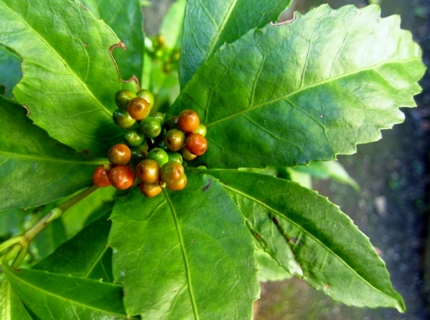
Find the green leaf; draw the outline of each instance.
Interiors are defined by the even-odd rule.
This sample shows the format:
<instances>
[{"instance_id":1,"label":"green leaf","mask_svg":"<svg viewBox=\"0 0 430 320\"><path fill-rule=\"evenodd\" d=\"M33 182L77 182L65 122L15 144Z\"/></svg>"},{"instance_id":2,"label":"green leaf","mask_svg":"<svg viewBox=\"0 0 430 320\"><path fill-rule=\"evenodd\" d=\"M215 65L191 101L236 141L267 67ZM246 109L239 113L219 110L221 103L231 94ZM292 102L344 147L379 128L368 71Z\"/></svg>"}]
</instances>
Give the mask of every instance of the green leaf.
<instances>
[{"instance_id":1,"label":"green leaf","mask_svg":"<svg viewBox=\"0 0 430 320\"><path fill-rule=\"evenodd\" d=\"M100 279L106 282L112 282L113 278L112 273L112 250L107 246L109 233L111 224L108 220L108 213L87 226L74 237L63 244L52 254L45 259L34 266L35 269L44 270L55 273L63 273L81 277L81 278Z\"/></svg>"},{"instance_id":2,"label":"green leaf","mask_svg":"<svg viewBox=\"0 0 430 320\"><path fill-rule=\"evenodd\" d=\"M263 249L257 242L258 245L256 253L257 262L259 267L258 278L260 282L274 281L278 281L290 278L291 274L287 271Z\"/></svg>"},{"instance_id":3,"label":"green leaf","mask_svg":"<svg viewBox=\"0 0 430 320\"><path fill-rule=\"evenodd\" d=\"M11 287L8 281L6 279L2 281L0 288L0 320L32 320L32 318L29 314L25 308L23 304L17 295Z\"/></svg>"},{"instance_id":4,"label":"green leaf","mask_svg":"<svg viewBox=\"0 0 430 320\"><path fill-rule=\"evenodd\" d=\"M361 307L393 307L401 312L405 311L404 303L400 295L393 290L385 264L377 254L366 236L361 233L348 216L341 212L339 208L315 192L289 181L268 176L231 170L208 170L207 172L220 180L224 187L234 198L238 206L246 217L249 227L266 250L285 268L284 262L277 257L283 254L280 248L281 244L288 251L292 250L295 260L303 269L303 278L315 288L322 291L333 298L346 304ZM268 241L274 243L268 245Z\"/></svg>"},{"instance_id":5,"label":"green leaf","mask_svg":"<svg viewBox=\"0 0 430 320\"><path fill-rule=\"evenodd\" d=\"M202 63L212 56L216 50L220 48L225 42L232 42L236 40L252 29L258 27L262 27L271 22L276 22L281 14L286 8L290 4L291 0L274 0L270 1L252 0L224 0L214 1L188 0L185 13L182 47L180 66L180 85L184 87Z\"/></svg>"},{"instance_id":6,"label":"green leaf","mask_svg":"<svg viewBox=\"0 0 430 320\"><path fill-rule=\"evenodd\" d=\"M38 317L45 320L51 319L55 320L62 319L128 319L125 315L122 303L122 290L121 286L101 282L96 280L92 280L35 270L26 269L14 270L7 265L3 265L3 269L9 282L14 290L29 309Z\"/></svg>"},{"instance_id":7,"label":"green leaf","mask_svg":"<svg viewBox=\"0 0 430 320\"><path fill-rule=\"evenodd\" d=\"M380 8L372 5L358 10L355 6L345 6L336 11L324 4L303 16L298 14L292 23L253 30L235 42L221 47L198 71L182 92L169 114L177 114L184 109L195 109L207 127L208 152L197 160L197 164L205 164L211 168L262 167L269 165L278 166L292 166L318 160L332 160L339 154L350 154L356 152L356 144L372 142L381 138L380 131L403 121L404 115L398 108L416 106L412 96L421 91L417 81L421 78L425 69L421 61L421 50L413 41L410 33L399 28L398 16L380 19Z\"/></svg>"},{"instance_id":8,"label":"green leaf","mask_svg":"<svg viewBox=\"0 0 430 320\"><path fill-rule=\"evenodd\" d=\"M13 93L18 102L26 106L31 112L30 116L37 125L45 129L50 136L79 151L88 150L93 154L104 155L108 147L107 143L117 139L122 134L122 130L115 126L112 120L112 113L116 108L114 101L114 93L122 87L117 69L110 53L111 46L120 42L113 31L102 21L97 19L76 0L61 0L29 2L10 0L0 0L0 42L18 53L23 59L22 69L23 78L15 87Z\"/></svg>"},{"instance_id":9,"label":"green leaf","mask_svg":"<svg viewBox=\"0 0 430 320\"><path fill-rule=\"evenodd\" d=\"M160 33L163 37L165 42L165 46L169 48L181 48L181 41L185 10L187 0L177 0L170 8L167 13L163 19L160 29Z\"/></svg>"},{"instance_id":10,"label":"green leaf","mask_svg":"<svg viewBox=\"0 0 430 320\"><path fill-rule=\"evenodd\" d=\"M29 213L21 209L13 209L1 212L0 213L0 237L14 236L23 232L22 225L25 219L28 214Z\"/></svg>"},{"instance_id":11,"label":"green leaf","mask_svg":"<svg viewBox=\"0 0 430 320\"><path fill-rule=\"evenodd\" d=\"M12 98L12 91L13 87L17 84L20 79L22 75L20 67L22 62L19 56L14 52L4 46L0 45L0 64L2 72L0 74L0 87L4 87L3 89L5 92L4 96L8 98Z\"/></svg>"},{"instance_id":12,"label":"green leaf","mask_svg":"<svg viewBox=\"0 0 430 320\"><path fill-rule=\"evenodd\" d=\"M107 160L101 159L92 159L85 155L76 152L72 149L59 143L48 136L46 132L34 125L25 115L25 109L0 97L0 211L12 208L26 208L45 204L69 194L91 184L92 174L96 166Z\"/></svg>"},{"instance_id":13,"label":"green leaf","mask_svg":"<svg viewBox=\"0 0 430 320\"><path fill-rule=\"evenodd\" d=\"M131 191L129 195L117 201L111 217L113 222L110 238L110 244L114 250L113 261L114 277L123 284L125 293L124 302L128 315L141 314L143 319L237 319L252 319L252 302L257 298L258 288L256 264L254 256L254 246L242 216L221 186L209 176L187 173L188 184L185 190L173 192L167 190L157 197L149 199L142 196L137 188Z\"/></svg>"},{"instance_id":14,"label":"green leaf","mask_svg":"<svg viewBox=\"0 0 430 320\"><path fill-rule=\"evenodd\" d=\"M289 169L296 171L309 174L313 177L324 179L332 179L342 183L348 184L354 188L355 190L359 190L360 188L356 181L351 177L345 169L339 162L335 161L325 161L323 162L313 162L306 166L299 166Z\"/></svg>"},{"instance_id":15,"label":"green leaf","mask_svg":"<svg viewBox=\"0 0 430 320\"><path fill-rule=\"evenodd\" d=\"M135 76L140 80L142 80L144 49L143 19L141 1L139 0L106 0L102 1L88 0L81 1L96 17L100 18L113 29L124 44L126 48L124 51L119 49L112 51L118 65L122 78L129 79Z\"/></svg>"}]
</instances>

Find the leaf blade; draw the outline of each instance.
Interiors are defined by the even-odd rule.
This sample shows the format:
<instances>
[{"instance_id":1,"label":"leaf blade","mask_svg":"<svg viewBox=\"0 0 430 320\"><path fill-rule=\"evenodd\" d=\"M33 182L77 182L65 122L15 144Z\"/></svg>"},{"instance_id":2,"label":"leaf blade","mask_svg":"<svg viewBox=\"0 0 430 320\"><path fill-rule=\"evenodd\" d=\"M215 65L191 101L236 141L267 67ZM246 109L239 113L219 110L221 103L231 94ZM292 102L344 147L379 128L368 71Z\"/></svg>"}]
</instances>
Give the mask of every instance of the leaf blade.
<instances>
[{"instance_id":1,"label":"leaf blade","mask_svg":"<svg viewBox=\"0 0 430 320\"><path fill-rule=\"evenodd\" d=\"M23 59L22 69L23 77L15 87L13 93L18 102L28 107L31 112L31 118L54 138L80 151L89 150L94 153L104 153L106 148L104 143L118 138L121 132L112 122L112 113L115 108L113 94L122 87L116 68L109 51L110 47L119 41L110 28L82 7L79 1L71 1L57 0L50 3L32 3L30 9L28 3L4 0L0 2L0 13L5 18L0 21L0 42L16 51ZM56 19L47 19L48 16Z\"/></svg>"},{"instance_id":2,"label":"leaf blade","mask_svg":"<svg viewBox=\"0 0 430 320\"><path fill-rule=\"evenodd\" d=\"M34 125L25 115L25 110L14 103L0 97L0 134L0 210L15 208L26 208L46 204L76 191L91 184L92 173L96 166L104 162L104 159L90 158L83 154L77 153L72 149L61 144L48 136L46 132Z\"/></svg>"},{"instance_id":3,"label":"leaf blade","mask_svg":"<svg viewBox=\"0 0 430 320\"><path fill-rule=\"evenodd\" d=\"M270 2L238 0L209 1L201 1L193 0L187 2L184 24L183 46L180 64L180 81L182 88L189 81L199 66L207 60L223 43L234 41L253 28L258 27L262 27L268 23L277 21L281 13L290 4L291 0L278 0ZM194 27L198 24L204 31L195 32Z\"/></svg>"},{"instance_id":4,"label":"leaf blade","mask_svg":"<svg viewBox=\"0 0 430 320\"><path fill-rule=\"evenodd\" d=\"M415 106L412 96L421 90L417 82L424 72L420 48L413 42L410 33L400 29L396 18L379 18L379 7L371 6L359 9L350 5L334 11L327 6L321 6L304 16L297 15L296 20L291 23L278 26L269 26L251 31L234 43L225 45L200 67L193 78L184 89L169 114L177 114L185 108L191 108L198 112L208 129L207 138L210 145L209 151L198 159L198 163L214 168L263 167L268 165L279 166L292 166L320 160L332 160L339 154L349 154L356 151L356 144L371 142L381 138L380 131L403 121L404 115L397 108Z\"/></svg>"},{"instance_id":5,"label":"leaf blade","mask_svg":"<svg viewBox=\"0 0 430 320\"><path fill-rule=\"evenodd\" d=\"M348 216L341 212L338 207L316 193L293 182L272 177L233 170L209 170L208 173L219 179L230 192L236 197L236 201L247 219L248 224L264 241L272 237L274 244L282 244L294 252L294 259L300 266L303 271L303 278L315 288L348 305L363 307L393 307L401 312L405 311L403 299L392 287L385 265L375 251L367 237L361 233ZM281 251L276 247L267 245L263 247L285 268L284 262L279 259ZM268 232L269 226L280 233ZM252 206L253 210L244 210Z\"/></svg>"},{"instance_id":6,"label":"leaf blade","mask_svg":"<svg viewBox=\"0 0 430 320\"><path fill-rule=\"evenodd\" d=\"M22 319L23 320L32 320L32 317L28 313L24 306L17 295L11 287L9 282L5 278L0 285L0 319L3 320L14 320L14 319L18 320Z\"/></svg>"},{"instance_id":7,"label":"leaf blade","mask_svg":"<svg viewBox=\"0 0 430 320\"><path fill-rule=\"evenodd\" d=\"M166 192L165 195L150 199L143 198L138 189L133 191L128 197L118 201L112 215L113 226L110 236L110 244L114 250L114 276L124 285L126 310L129 315L141 314L142 318L189 319L235 317L240 314L242 318L252 318L251 305L257 293L256 270L253 245L242 219L224 191L208 177L188 173L188 187L180 192Z\"/></svg>"},{"instance_id":8,"label":"leaf blade","mask_svg":"<svg viewBox=\"0 0 430 320\"><path fill-rule=\"evenodd\" d=\"M120 286L104 283L98 281L45 272L37 270L23 269L16 271L6 265L3 265L6 276L12 287L30 310L43 319L49 319L84 318L127 319L124 313L121 296L123 291Z\"/></svg>"}]
</instances>

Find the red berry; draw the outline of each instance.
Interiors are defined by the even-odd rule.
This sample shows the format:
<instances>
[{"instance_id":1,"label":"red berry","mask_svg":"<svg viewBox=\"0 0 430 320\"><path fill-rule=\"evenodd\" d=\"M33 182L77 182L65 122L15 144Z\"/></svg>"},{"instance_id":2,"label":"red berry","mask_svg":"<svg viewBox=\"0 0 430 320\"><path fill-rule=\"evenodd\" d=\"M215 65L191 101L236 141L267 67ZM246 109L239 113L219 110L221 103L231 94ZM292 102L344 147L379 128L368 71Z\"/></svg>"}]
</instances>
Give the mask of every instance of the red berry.
<instances>
[{"instance_id":1,"label":"red berry","mask_svg":"<svg viewBox=\"0 0 430 320\"><path fill-rule=\"evenodd\" d=\"M203 155L206 152L208 145L206 138L202 135L198 133L192 133L186 138L185 145L187 150L192 154L199 156Z\"/></svg>"},{"instance_id":2,"label":"red berry","mask_svg":"<svg viewBox=\"0 0 430 320\"><path fill-rule=\"evenodd\" d=\"M134 175L132 171L129 167L121 165L120 165L113 167L109 172L108 176L109 180L114 187L118 189L123 190L130 188L133 185L134 181Z\"/></svg>"},{"instance_id":3,"label":"red berry","mask_svg":"<svg viewBox=\"0 0 430 320\"><path fill-rule=\"evenodd\" d=\"M108 173L110 168L109 165L105 166L106 165L100 165L100 166L96 168L93 174L93 181L94 185L101 187L106 187L111 185L111 184L108 178Z\"/></svg>"},{"instance_id":4,"label":"red berry","mask_svg":"<svg viewBox=\"0 0 430 320\"><path fill-rule=\"evenodd\" d=\"M194 131L199 127L200 123L200 119L198 115L195 111L187 109L181 112L178 117L178 126L182 131L190 133Z\"/></svg>"}]
</instances>

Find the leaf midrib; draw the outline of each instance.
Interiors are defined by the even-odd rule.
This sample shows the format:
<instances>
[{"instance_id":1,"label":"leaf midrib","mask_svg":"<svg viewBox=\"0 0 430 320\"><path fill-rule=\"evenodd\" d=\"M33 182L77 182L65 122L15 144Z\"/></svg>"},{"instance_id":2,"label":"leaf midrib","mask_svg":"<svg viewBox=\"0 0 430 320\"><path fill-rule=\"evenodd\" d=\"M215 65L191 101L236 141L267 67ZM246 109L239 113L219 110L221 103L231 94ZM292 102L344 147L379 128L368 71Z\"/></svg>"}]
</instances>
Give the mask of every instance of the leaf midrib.
<instances>
[{"instance_id":1,"label":"leaf midrib","mask_svg":"<svg viewBox=\"0 0 430 320\"><path fill-rule=\"evenodd\" d=\"M4 151L0 150L0 156L5 156L6 158L13 159L18 159L30 161L50 162L59 163L81 164L86 165L94 165L106 163L106 159L98 158L92 159L88 161L84 161L82 160L78 161L74 160L57 158L49 157L20 154L11 152Z\"/></svg>"},{"instance_id":2,"label":"leaf midrib","mask_svg":"<svg viewBox=\"0 0 430 320\"><path fill-rule=\"evenodd\" d=\"M205 60L206 62L213 53L218 43L220 38L224 31L225 27L227 24L235 8L238 1L239 0L233 0L233 1L228 9L226 14L225 14L223 19L218 29L219 32L216 33L214 38L213 39L211 44L208 48L207 53L205 56Z\"/></svg>"},{"instance_id":3,"label":"leaf midrib","mask_svg":"<svg viewBox=\"0 0 430 320\"><path fill-rule=\"evenodd\" d=\"M396 300L393 297L384 292L372 285L369 281L364 278L359 274L350 266L341 257L336 254L328 247L317 238L299 225L277 210L271 207L257 199L247 194L242 192L239 190L227 185L220 181L224 188L228 189L242 196L251 200L272 211L277 213L290 223L303 232L311 238L318 243L330 253L340 261L354 274L370 287L388 297L392 300Z\"/></svg>"},{"instance_id":4,"label":"leaf midrib","mask_svg":"<svg viewBox=\"0 0 430 320\"><path fill-rule=\"evenodd\" d=\"M127 317L123 314L118 313L102 309L97 308L93 306L84 304L84 303L76 301L77 300L71 300L70 298L66 298L62 296L55 294L54 293L41 288L15 275L14 272L10 272L9 268L4 268L10 277L11 276L15 278L15 279L28 287L32 288L36 291L38 291L45 294L45 295L50 296L59 300L63 300L64 302L68 302L72 304L81 306L94 310L109 314L120 316L124 318ZM108 284L103 284L105 285L113 287L119 287L119 286ZM89 281L93 281L98 283L100 283L95 280L86 280Z\"/></svg>"},{"instance_id":5,"label":"leaf midrib","mask_svg":"<svg viewBox=\"0 0 430 320\"><path fill-rule=\"evenodd\" d=\"M97 105L110 116L112 116L112 112L105 107L98 98L96 98L92 91L88 87L86 83L82 80L70 66L67 61L63 59L59 52L54 49L49 42L47 42L45 38L38 32L25 20L24 20L9 7L3 2L3 6L25 25L27 26L29 30L39 38L58 58L62 63L70 72L73 78L78 80L81 85L89 95L92 100L94 100ZM23 64L26 63L24 58L23 60Z\"/></svg>"},{"instance_id":6,"label":"leaf midrib","mask_svg":"<svg viewBox=\"0 0 430 320\"><path fill-rule=\"evenodd\" d=\"M234 118L245 114L256 109L269 105L282 100L287 100L291 97L300 93L326 84L332 82L342 79L357 75L364 72L374 72L377 68L393 64L405 64L411 62L420 61L420 59L416 57L405 59L399 60L387 61L381 62L377 64L350 72L312 84L305 87L302 87L292 92L277 98L252 106L248 106L247 108L223 118L206 124L206 127L210 127L229 120Z\"/></svg>"},{"instance_id":7,"label":"leaf midrib","mask_svg":"<svg viewBox=\"0 0 430 320\"><path fill-rule=\"evenodd\" d=\"M169 206L171 210L175 225L177 231L180 244L181 250L183 256L186 272L189 292L192 306L195 318L195 319L199 320L199 317L197 309L197 305L195 299L192 285L191 280L191 276L189 263L185 247L185 244L178 220L177 213L169 196L168 197L168 193L164 190L164 194Z\"/></svg>"}]
</instances>

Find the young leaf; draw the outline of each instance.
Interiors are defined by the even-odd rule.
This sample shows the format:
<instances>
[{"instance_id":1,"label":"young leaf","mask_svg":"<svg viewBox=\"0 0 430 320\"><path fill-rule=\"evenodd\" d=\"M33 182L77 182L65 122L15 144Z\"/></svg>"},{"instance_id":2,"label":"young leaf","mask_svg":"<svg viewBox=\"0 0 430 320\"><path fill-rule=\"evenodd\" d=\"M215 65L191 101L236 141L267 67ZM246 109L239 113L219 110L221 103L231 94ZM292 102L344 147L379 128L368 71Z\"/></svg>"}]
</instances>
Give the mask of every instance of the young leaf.
<instances>
[{"instance_id":1,"label":"young leaf","mask_svg":"<svg viewBox=\"0 0 430 320\"><path fill-rule=\"evenodd\" d=\"M188 173L188 184L184 190L173 192L165 190L163 194L151 199L145 198L138 189L132 190L129 195L117 201L111 217L113 222L110 238L110 244L114 250L113 261L114 277L123 284L125 293L124 300L128 315L141 314L143 319L236 319L252 319L252 302L257 298L258 288L256 264L254 256L254 245L240 213L229 196L218 183L208 176Z\"/></svg>"},{"instance_id":2,"label":"young leaf","mask_svg":"<svg viewBox=\"0 0 430 320\"><path fill-rule=\"evenodd\" d=\"M349 305L361 307L395 307L401 312L405 311L404 303L400 295L393 290L384 264L377 254L366 236L359 231L348 216L341 212L339 208L315 192L289 181L268 176L232 170L208 170L207 172L220 180L224 187L234 198L238 206L242 210L253 233L258 233L258 240L264 244L270 239L293 251L295 260L300 264L306 281L317 289L322 290L334 299ZM282 266L283 262L277 257L281 253L279 247L263 246ZM279 233L273 233L268 227L268 221Z\"/></svg>"},{"instance_id":3,"label":"young leaf","mask_svg":"<svg viewBox=\"0 0 430 320\"><path fill-rule=\"evenodd\" d=\"M76 0L61 0L28 2L11 0L0 0L0 42L16 51L23 60L22 68L23 78L15 87L13 93L19 103L27 106L35 123L46 130L50 136L79 151L88 150L95 154L104 154L109 142L118 138L123 132L113 124L112 113L115 108L114 93L121 88L121 82L114 62L109 51L112 45L119 43L119 40L111 29L102 21L97 19Z\"/></svg>"},{"instance_id":4,"label":"young leaf","mask_svg":"<svg viewBox=\"0 0 430 320\"><path fill-rule=\"evenodd\" d=\"M0 289L0 320L32 320L32 318L29 314L25 308L23 304L17 295L11 287L7 279L4 279L1 284Z\"/></svg>"},{"instance_id":5,"label":"young leaf","mask_svg":"<svg viewBox=\"0 0 430 320\"><path fill-rule=\"evenodd\" d=\"M345 6L336 11L324 4L304 16L298 15L292 23L253 30L235 42L222 47L199 69L178 98L169 114L177 114L184 109L195 109L208 129L207 137L210 150L196 161L211 168L263 167L267 165L279 166L304 164L310 161L334 159L337 154L350 154L356 151L356 144L371 142L380 139L380 130L390 128L395 124L403 121L405 115L397 108L416 106L412 96L421 90L417 82L424 73L420 48L412 40L410 33L399 28L399 17L392 17L380 19L380 8L372 5L358 10L355 6Z\"/></svg>"},{"instance_id":6,"label":"young leaf","mask_svg":"<svg viewBox=\"0 0 430 320\"><path fill-rule=\"evenodd\" d=\"M290 4L291 0L274 0L270 1L252 0L223 0L217 1L207 0L203 1L199 0L188 0L185 13L182 47L180 64L179 68L180 72L180 83L183 88L191 78L201 64L205 62L219 48L226 42L233 42L255 27L262 27L271 22L275 22L286 8Z\"/></svg>"},{"instance_id":7,"label":"young leaf","mask_svg":"<svg viewBox=\"0 0 430 320\"><path fill-rule=\"evenodd\" d=\"M128 319L125 315L122 303L122 290L121 286L101 282L96 280L92 280L41 271L37 270L23 269L17 271L4 264L3 269L12 288L29 309L38 317L45 320L52 319L54 320L75 318L78 319Z\"/></svg>"},{"instance_id":8,"label":"young leaf","mask_svg":"<svg viewBox=\"0 0 430 320\"><path fill-rule=\"evenodd\" d=\"M144 49L143 18L140 0L106 0L102 1L86 0L81 1L96 17L100 18L113 29L124 44L126 48L125 50L118 49L113 51L113 55L117 63L123 79L130 79L133 75L142 80Z\"/></svg>"},{"instance_id":9,"label":"young leaf","mask_svg":"<svg viewBox=\"0 0 430 320\"><path fill-rule=\"evenodd\" d=\"M72 149L61 144L48 136L46 132L32 124L31 120L25 117L25 109L1 97L0 98L0 211L12 208L26 208L46 204L80 189L90 184L93 171L97 165L107 160L100 159L90 159L83 154L77 153Z\"/></svg>"},{"instance_id":10,"label":"young leaf","mask_svg":"<svg viewBox=\"0 0 430 320\"><path fill-rule=\"evenodd\" d=\"M106 282L113 282L112 271L111 249L107 245L111 223L107 220L108 216L106 214L86 227L74 237L62 245L52 254L45 259L34 266L34 269L44 270L55 273L60 273L69 274L83 278L97 279L101 279Z\"/></svg>"}]
</instances>

